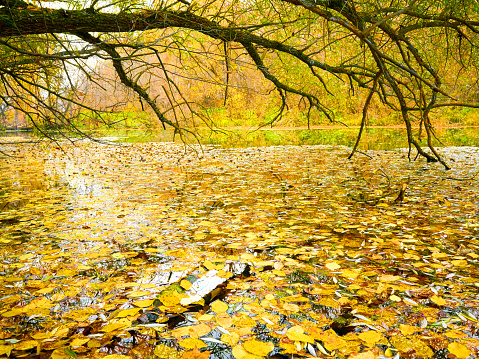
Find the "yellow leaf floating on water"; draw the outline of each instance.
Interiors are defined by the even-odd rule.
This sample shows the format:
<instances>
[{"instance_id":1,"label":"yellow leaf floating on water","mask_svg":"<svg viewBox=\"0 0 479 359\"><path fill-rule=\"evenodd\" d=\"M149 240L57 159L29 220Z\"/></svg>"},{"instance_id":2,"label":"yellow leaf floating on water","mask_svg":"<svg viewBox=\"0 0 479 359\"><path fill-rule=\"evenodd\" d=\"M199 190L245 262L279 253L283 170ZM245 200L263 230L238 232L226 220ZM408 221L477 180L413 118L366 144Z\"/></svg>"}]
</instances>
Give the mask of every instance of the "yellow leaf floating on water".
<instances>
[{"instance_id":1,"label":"yellow leaf floating on water","mask_svg":"<svg viewBox=\"0 0 479 359\"><path fill-rule=\"evenodd\" d=\"M402 299L399 297L395 295L392 295L388 298L391 300L397 302L401 302Z\"/></svg>"},{"instance_id":2,"label":"yellow leaf floating on water","mask_svg":"<svg viewBox=\"0 0 479 359\"><path fill-rule=\"evenodd\" d=\"M377 355L372 351L368 351L368 352L361 353L354 355L353 355L348 358L353 359L375 359L380 357Z\"/></svg>"},{"instance_id":3,"label":"yellow leaf floating on water","mask_svg":"<svg viewBox=\"0 0 479 359\"><path fill-rule=\"evenodd\" d=\"M34 292L36 295L41 294L46 294L50 293L55 289L57 288L55 287L45 287L47 288L43 288Z\"/></svg>"},{"instance_id":4,"label":"yellow leaf floating on water","mask_svg":"<svg viewBox=\"0 0 479 359\"><path fill-rule=\"evenodd\" d=\"M420 336L412 336L410 339L397 335L390 338L390 341L393 346L401 352L406 353L412 349L416 351L416 356L422 358L428 358L433 356L433 351L425 342L421 340Z\"/></svg>"},{"instance_id":5,"label":"yellow leaf floating on water","mask_svg":"<svg viewBox=\"0 0 479 359\"><path fill-rule=\"evenodd\" d=\"M420 330L420 328L415 326L400 324L399 329L401 333L405 336L408 336L414 334L415 332Z\"/></svg>"},{"instance_id":6,"label":"yellow leaf floating on water","mask_svg":"<svg viewBox=\"0 0 479 359\"><path fill-rule=\"evenodd\" d=\"M21 261L23 261L30 258L34 256L34 254L32 253L29 253L22 255L17 258Z\"/></svg>"},{"instance_id":7,"label":"yellow leaf floating on water","mask_svg":"<svg viewBox=\"0 0 479 359\"><path fill-rule=\"evenodd\" d=\"M81 322L85 321L92 315L96 313L95 309L91 308L85 308L83 309L75 310L64 314L64 318L70 318L76 321Z\"/></svg>"},{"instance_id":8,"label":"yellow leaf floating on water","mask_svg":"<svg viewBox=\"0 0 479 359\"><path fill-rule=\"evenodd\" d=\"M225 278L227 279L232 277L233 275L233 273L227 271L221 270L217 273L217 276L221 278Z\"/></svg>"},{"instance_id":9,"label":"yellow leaf floating on water","mask_svg":"<svg viewBox=\"0 0 479 359\"><path fill-rule=\"evenodd\" d=\"M294 341L305 342L313 344L314 340L311 336L304 334L304 329L300 326L297 325L292 327L287 330L286 335L290 340Z\"/></svg>"},{"instance_id":10,"label":"yellow leaf floating on water","mask_svg":"<svg viewBox=\"0 0 479 359\"><path fill-rule=\"evenodd\" d=\"M466 264L468 264L466 260L453 260L450 262L453 266L460 267L464 267L468 265Z\"/></svg>"},{"instance_id":11,"label":"yellow leaf floating on water","mask_svg":"<svg viewBox=\"0 0 479 359\"><path fill-rule=\"evenodd\" d=\"M154 352L155 355L162 359L176 359L180 357L180 353L175 349L164 344L160 344L155 347Z\"/></svg>"},{"instance_id":12,"label":"yellow leaf floating on water","mask_svg":"<svg viewBox=\"0 0 479 359\"><path fill-rule=\"evenodd\" d=\"M14 345L15 350L26 350L30 349L35 348L37 347L39 342L35 340L29 340L25 341L22 341Z\"/></svg>"},{"instance_id":13,"label":"yellow leaf floating on water","mask_svg":"<svg viewBox=\"0 0 479 359\"><path fill-rule=\"evenodd\" d=\"M0 345L0 355L7 354L9 357L9 353L13 350L14 346L12 345Z\"/></svg>"},{"instance_id":14,"label":"yellow leaf floating on water","mask_svg":"<svg viewBox=\"0 0 479 359\"><path fill-rule=\"evenodd\" d=\"M151 306L154 302L154 300L152 299L148 299L144 300L141 300L133 302L132 304L138 307L145 308Z\"/></svg>"},{"instance_id":15,"label":"yellow leaf floating on water","mask_svg":"<svg viewBox=\"0 0 479 359\"><path fill-rule=\"evenodd\" d=\"M172 293L166 293L159 296L158 295L158 299L162 302L163 305L168 307L173 306L180 304L180 298L174 294Z\"/></svg>"},{"instance_id":16,"label":"yellow leaf floating on water","mask_svg":"<svg viewBox=\"0 0 479 359\"><path fill-rule=\"evenodd\" d=\"M279 347L283 349L282 354L294 354L298 353L298 349L297 349L296 345L288 343L284 343L280 342L279 345Z\"/></svg>"},{"instance_id":17,"label":"yellow leaf floating on water","mask_svg":"<svg viewBox=\"0 0 479 359\"><path fill-rule=\"evenodd\" d=\"M192 285L193 284L189 281L185 279L183 279L182 281L181 279L180 285L183 289L188 290Z\"/></svg>"},{"instance_id":18,"label":"yellow leaf floating on water","mask_svg":"<svg viewBox=\"0 0 479 359\"><path fill-rule=\"evenodd\" d=\"M211 353L212 352L206 351L200 352L197 347L194 350L183 353L180 359L208 359L208 358Z\"/></svg>"},{"instance_id":19,"label":"yellow leaf floating on water","mask_svg":"<svg viewBox=\"0 0 479 359\"><path fill-rule=\"evenodd\" d=\"M380 333L372 330L368 330L370 331L360 333L359 335L359 339L360 339L366 343L366 345L370 347L373 346L380 341L383 337L384 336Z\"/></svg>"},{"instance_id":20,"label":"yellow leaf floating on water","mask_svg":"<svg viewBox=\"0 0 479 359\"><path fill-rule=\"evenodd\" d=\"M128 327L131 326L131 321L130 321L126 318L123 318L119 319L114 319L110 321L107 325L102 328L101 327L101 331L106 332L111 332L115 330L123 329Z\"/></svg>"},{"instance_id":21,"label":"yellow leaf floating on water","mask_svg":"<svg viewBox=\"0 0 479 359\"><path fill-rule=\"evenodd\" d=\"M70 344L70 346L74 347L81 346L91 340L90 338L74 338Z\"/></svg>"},{"instance_id":22,"label":"yellow leaf floating on water","mask_svg":"<svg viewBox=\"0 0 479 359\"><path fill-rule=\"evenodd\" d=\"M216 265L211 262L212 261L206 260L203 264L203 266L209 270L211 270L216 269Z\"/></svg>"},{"instance_id":23,"label":"yellow leaf floating on water","mask_svg":"<svg viewBox=\"0 0 479 359\"><path fill-rule=\"evenodd\" d=\"M197 318L199 322L200 321L209 321L213 319L214 317L213 315L209 314L205 314L201 315Z\"/></svg>"},{"instance_id":24,"label":"yellow leaf floating on water","mask_svg":"<svg viewBox=\"0 0 479 359\"><path fill-rule=\"evenodd\" d=\"M326 267L327 268L332 271L337 270L341 268L341 266L335 262L330 262L325 265Z\"/></svg>"},{"instance_id":25,"label":"yellow leaf floating on water","mask_svg":"<svg viewBox=\"0 0 479 359\"><path fill-rule=\"evenodd\" d=\"M361 270L359 269L348 269L343 271L342 270L341 276L346 278L355 279L358 277L361 272Z\"/></svg>"},{"instance_id":26,"label":"yellow leaf floating on water","mask_svg":"<svg viewBox=\"0 0 479 359\"><path fill-rule=\"evenodd\" d=\"M440 306L444 306L446 303L446 301L442 298L435 295L433 295L433 296L429 298L432 302Z\"/></svg>"},{"instance_id":27,"label":"yellow leaf floating on water","mask_svg":"<svg viewBox=\"0 0 479 359\"><path fill-rule=\"evenodd\" d=\"M457 342L453 342L448 345L448 348L449 352L455 355L459 358L462 359L466 359L470 354L471 356L471 350L470 350L464 345Z\"/></svg>"},{"instance_id":28,"label":"yellow leaf floating on water","mask_svg":"<svg viewBox=\"0 0 479 359\"><path fill-rule=\"evenodd\" d=\"M65 349L61 348L53 351L50 357L50 359L71 359L72 357L65 352Z\"/></svg>"},{"instance_id":29,"label":"yellow leaf floating on water","mask_svg":"<svg viewBox=\"0 0 479 359\"><path fill-rule=\"evenodd\" d=\"M299 306L295 304L289 303L284 303L283 305L283 309L284 309L291 312L295 313L299 311Z\"/></svg>"},{"instance_id":30,"label":"yellow leaf floating on water","mask_svg":"<svg viewBox=\"0 0 479 359\"><path fill-rule=\"evenodd\" d=\"M203 336L207 334L211 331L211 328L206 324L203 323L201 324L189 327L190 336L193 337L198 337Z\"/></svg>"},{"instance_id":31,"label":"yellow leaf floating on water","mask_svg":"<svg viewBox=\"0 0 479 359\"><path fill-rule=\"evenodd\" d=\"M192 349L196 348L200 349L208 346L202 341L198 339L194 338L188 338L178 342L178 344L182 347L186 349Z\"/></svg>"},{"instance_id":32,"label":"yellow leaf floating on water","mask_svg":"<svg viewBox=\"0 0 479 359\"><path fill-rule=\"evenodd\" d=\"M149 295L152 293L148 291L135 291L128 294L127 297L132 298L136 298L144 296Z\"/></svg>"},{"instance_id":33,"label":"yellow leaf floating on water","mask_svg":"<svg viewBox=\"0 0 479 359\"><path fill-rule=\"evenodd\" d=\"M117 318L122 318L130 316L133 316L137 314L140 310L140 308L129 308L131 309L126 309L121 311L117 314Z\"/></svg>"},{"instance_id":34,"label":"yellow leaf floating on water","mask_svg":"<svg viewBox=\"0 0 479 359\"><path fill-rule=\"evenodd\" d=\"M5 312L1 314L4 317L11 317L24 314L25 311L23 307L21 308L14 308L9 311Z\"/></svg>"},{"instance_id":35,"label":"yellow leaf floating on water","mask_svg":"<svg viewBox=\"0 0 479 359\"><path fill-rule=\"evenodd\" d=\"M219 300L217 300L211 304L211 307L212 311L218 314L226 312L228 310L228 306L226 303Z\"/></svg>"},{"instance_id":36,"label":"yellow leaf floating on water","mask_svg":"<svg viewBox=\"0 0 479 359\"><path fill-rule=\"evenodd\" d=\"M42 274L42 270L38 268L34 267L31 267L30 270L31 273L35 275L41 276Z\"/></svg>"},{"instance_id":37,"label":"yellow leaf floating on water","mask_svg":"<svg viewBox=\"0 0 479 359\"><path fill-rule=\"evenodd\" d=\"M458 339L468 337L468 335L458 330L450 330L446 332L445 331L444 335L452 339Z\"/></svg>"},{"instance_id":38,"label":"yellow leaf floating on water","mask_svg":"<svg viewBox=\"0 0 479 359\"><path fill-rule=\"evenodd\" d=\"M264 342L256 340L250 340L243 343L243 348L249 353L261 356L267 356L274 348L274 344L271 342Z\"/></svg>"},{"instance_id":39,"label":"yellow leaf floating on water","mask_svg":"<svg viewBox=\"0 0 479 359\"><path fill-rule=\"evenodd\" d=\"M335 299L327 297L322 297L324 298L320 298L316 303L321 305L336 309L340 309L340 305Z\"/></svg>"},{"instance_id":40,"label":"yellow leaf floating on water","mask_svg":"<svg viewBox=\"0 0 479 359\"><path fill-rule=\"evenodd\" d=\"M140 286L144 289L156 289L158 288L155 284L151 283L141 283Z\"/></svg>"},{"instance_id":41,"label":"yellow leaf floating on water","mask_svg":"<svg viewBox=\"0 0 479 359\"><path fill-rule=\"evenodd\" d=\"M181 305L186 306L190 305L191 304L196 304L203 305L205 304L204 300L201 296L196 294L196 295L181 298L180 303Z\"/></svg>"},{"instance_id":42,"label":"yellow leaf floating on water","mask_svg":"<svg viewBox=\"0 0 479 359\"><path fill-rule=\"evenodd\" d=\"M319 341L320 340L322 340L326 349L330 351L342 348L347 347L347 342L342 338L338 336L334 330L330 329L329 329L320 335Z\"/></svg>"},{"instance_id":43,"label":"yellow leaf floating on water","mask_svg":"<svg viewBox=\"0 0 479 359\"><path fill-rule=\"evenodd\" d=\"M237 359L262 359L263 357L253 354L250 353L245 350L241 344L240 344L233 347L232 352L234 358Z\"/></svg>"},{"instance_id":44,"label":"yellow leaf floating on water","mask_svg":"<svg viewBox=\"0 0 479 359\"><path fill-rule=\"evenodd\" d=\"M232 347L237 344L239 340L239 336L236 332L232 332L231 335L225 334L224 333L221 337L221 341L222 341Z\"/></svg>"},{"instance_id":45,"label":"yellow leaf floating on water","mask_svg":"<svg viewBox=\"0 0 479 359\"><path fill-rule=\"evenodd\" d=\"M383 275L379 277L379 281L382 282L394 282L402 278L400 276L388 275Z\"/></svg>"}]
</instances>

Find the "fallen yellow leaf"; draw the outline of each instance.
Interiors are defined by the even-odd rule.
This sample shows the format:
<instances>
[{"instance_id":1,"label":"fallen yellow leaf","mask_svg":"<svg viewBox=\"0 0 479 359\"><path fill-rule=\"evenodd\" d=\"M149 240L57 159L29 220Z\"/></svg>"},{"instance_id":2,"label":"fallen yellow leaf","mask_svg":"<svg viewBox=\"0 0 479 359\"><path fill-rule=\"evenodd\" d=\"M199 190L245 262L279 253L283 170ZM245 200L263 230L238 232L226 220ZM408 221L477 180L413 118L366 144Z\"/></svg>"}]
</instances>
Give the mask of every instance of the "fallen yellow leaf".
<instances>
[{"instance_id":1,"label":"fallen yellow leaf","mask_svg":"<svg viewBox=\"0 0 479 359\"><path fill-rule=\"evenodd\" d=\"M211 304L211 307L212 311L218 314L226 312L228 309L228 305L225 303L219 300L217 300Z\"/></svg>"},{"instance_id":2,"label":"fallen yellow leaf","mask_svg":"<svg viewBox=\"0 0 479 359\"><path fill-rule=\"evenodd\" d=\"M311 336L304 334L304 330L301 326L297 325L292 327L287 330L286 335L290 340L294 341L305 342L309 343L314 344L314 340Z\"/></svg>"},{"instance_id":3,"label":"fallen yellow leaf","mask_svg":"<svg viewBox=\"0 0 479 359\"><path fill-rule=\"evenodd\" d=\"M154 302L154 300L152 299L148 299L144 300L141 300L133 302L132 304L138 307L145 308L151 306Z\"/></svg>"},{"instance_id":4,"label":"fallen yellow leaf","mask_svg":"<svg viewBox=\"0 0 479 359\"><path fill-rule=\"evenodd\" d=\"M137 314L140 310L140 308L129 308L131 309L126 309L121 311L117 314L117 318L122 318L130 316L133 316Z\"/></svg>"},{"instance_id":5,"label":"fallen yellow leaf","mask_svg":"<svg viewBox=\"0 0 479 359\"><path fill-rule=\"evenodd\" d=\"M131 321L130 321L126 318L123 318L119 319L114 319L110 321L107 325L102 328L101 327L101 331L106 332L111 332L115 330L123 329L128 327L131 326Z\"/></svg>"},{"instance_id":6,"label":"fallen yellow leaf","mask_svg":"<svg viewBox=\"0 0 479 359\"><path fill-rule=\"evenodd\" d=\"M264 342L256 340L250 340L243 343L243 348L249 353L261 356L267 356L274 348L274 344L271 342Z\"/></svg>"},{"instance_id":7,"label":"fallen yellow leaf","mask_svg":"<svg viewBox=\"0 0 479 359\"><path fill-rule=\"evenodd\" d=\"M200 349L208 346L202 341L198 339L194 338L188 338L177 342L182 347L186 349L192 349L196 348Z\"/></svg>"},{"instance_id":8,"label":"fallen yellow leaf","mask_svg":"<svg viewBox=\"0 0 479 359\"><path fill-rule=\"evenodd\" d=\"M330 262L325 265L326 267L327 268L332 271L337 270L341 268L341 266L335 262Z\"/></svg>"},{"instance_id":9,"label":"fallen yellow leaf","mask_svg":"<svg viewBox=\"0 0 479 359\"><path fill-rule=\"evenodd\" d=\"M358 337L363 341L365 342L367 346L371 347L373 346L383 338L383 335L380 333L372 330L368 330L370 331L360 333Z\"/></svg>"},{"instance_id":10,"label":"fallen yellow leaf","mask_svg":"<svg viewBox=\"0 0 479 359\"><path fill-rule=\"evenodd\" d=\"M148 291L135 291L128 294L127 297L131 298L135 298L144 296L149 295L152 293Z\"/></svg>"},{"instance_id":11,"label":"fallen yellow leaf","mask_svg":"<svg viewBox=\"0 0 479 359\"><path fill-rule=\"evenodd\" d=\"M401 298L395 295L392 295L388 298L391 300L397 302L401 302Z\"/></svg>"},{"instance_id":12,"label":"fallen yellow leaf","mask_svg":"<svg viewBox=\"0 0 479 359\"><path fill-rule=\"evenodd\" d=\"M350 356L349 358L352 359L375 359L380 357L377 355L372 351L368 351L366 352L365 352Z\"/></svg>"},{"instance_id":13,"label":"fallen yellow leaf","mask_svg":"<svg viewBox=\"0 0 479 359\"><path fill-rule=\"evenodd\" d=\"M464 345L457 342L453 342L448 345L448 348L449 352L455 355L459 358L462 359L466 359L470 354L471 356L471 350L470 350Z\"/></svg>"},{"instance_id":14,"label":"fallen yellow leaf","mask_svg":"<svg viewBox=\"0 0 479 359\"><path fill-rule=\"evenodd\" d=\"M442 298L435 295L433 295L433 296L429 298L432 302L440 306L444 306L446 303L446 301Z\"/></svg>"},{"instance_id":15,"label":"fallen yellow leaf","mask_svg":"<svg viewBox=\"0 0 479 359\"><path fill-rule=\"evenodd\" d=\"M162 359L176 359L180 357L180 353L175 349L164 344L160 344L155 347L154 352L155 355Z\"/></svg>"}]
</instances>

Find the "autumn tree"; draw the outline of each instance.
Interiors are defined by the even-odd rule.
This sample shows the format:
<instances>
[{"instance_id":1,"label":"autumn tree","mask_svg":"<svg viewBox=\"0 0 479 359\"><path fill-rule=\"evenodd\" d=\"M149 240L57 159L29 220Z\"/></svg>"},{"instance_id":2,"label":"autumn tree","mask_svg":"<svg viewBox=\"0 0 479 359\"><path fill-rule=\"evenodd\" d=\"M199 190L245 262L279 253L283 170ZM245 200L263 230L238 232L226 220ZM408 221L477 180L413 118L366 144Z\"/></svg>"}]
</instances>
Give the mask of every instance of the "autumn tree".
<instances>
[{"instance_id":1,"label":"autumn tree","mask_svg":"<svg viewBox=\"0 0 479 359\"><path fill-rule=\"evenodd\" d=\"M349 91L365 93L361 126L354 152L368 118L368 109L373 98L399 113L406 128L411 157L416 153L430 161L447 165L433 146L434 130L434 111L447 106L478 107L477 86L479 7L476 1L458 0L431 1L393 0L387 3L377 0L358 1L348 0L264 0L253 1L205 0L108 1L77 2L72 0L50 1L47 9L42 1L0 0L0 74L3 85L0 94L3 102L23 111L34 126L53 120L65 127L72 126L72 111L66 111L67 103L77 108L77 114L86 114L107 121L106 110L85 103L81 88L86 80L101 86L94 65L100 61L109 64L115 73L114 81L118 81L140 100L141 106L152 111L163 126L169 126L182 136L195 133L194 126L202 121L209 125L207 113L189 97L191 81L207 83L227 98L231 88L230 73L254 68L270 85L270 96L279 104L273 123L293 101L303 104L308 117L317 112L334 122L333 109L326 97L337 95L337 82L348 84ZM426 136L428 151L421 146L420 136Z\"/></svg>"}]
</instances>

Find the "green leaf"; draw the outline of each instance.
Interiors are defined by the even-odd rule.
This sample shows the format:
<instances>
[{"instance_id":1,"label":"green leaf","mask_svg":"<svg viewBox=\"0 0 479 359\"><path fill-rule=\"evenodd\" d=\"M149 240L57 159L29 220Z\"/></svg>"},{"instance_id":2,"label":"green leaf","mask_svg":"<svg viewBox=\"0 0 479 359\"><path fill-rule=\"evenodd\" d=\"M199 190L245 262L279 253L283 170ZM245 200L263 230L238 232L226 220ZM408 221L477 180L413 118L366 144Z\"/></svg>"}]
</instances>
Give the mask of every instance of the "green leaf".
<instances>
[{"instance_id":1,"label":"green leaf","mask_svg":"<svg viewBox=\"0 0 479 359\"><path fill-rule=\"evenodd\" d=\"M66 354L67 354L71 357L76 359L77 358L77 354L72 350L70 348L66 348L68 349L65 349Z\"/></svg>"}]
</instances>

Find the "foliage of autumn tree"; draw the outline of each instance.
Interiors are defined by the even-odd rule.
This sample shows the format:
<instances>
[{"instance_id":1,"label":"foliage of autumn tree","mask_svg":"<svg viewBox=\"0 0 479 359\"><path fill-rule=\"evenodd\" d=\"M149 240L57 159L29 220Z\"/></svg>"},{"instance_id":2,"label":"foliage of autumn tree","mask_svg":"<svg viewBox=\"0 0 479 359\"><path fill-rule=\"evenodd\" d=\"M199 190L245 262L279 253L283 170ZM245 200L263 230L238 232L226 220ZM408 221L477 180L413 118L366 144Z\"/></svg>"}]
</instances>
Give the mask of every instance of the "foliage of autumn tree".
<instances>
[{"instance_id":1,"label":"foliage of autumn tree","mask_svg":"<svg viewBox=\"0 0 479 359\"><path fill-rule=\"evenodd\" d=\"M52 122L63 127L73 126L72 116L87 113L100 121L108 121L108 110L84 99L92 94L82 94L93 85L107 90L95 69L99 61L115 70L111 80L119 82L139 99L142 108L152 111L163 126L169 126L182 136L195 133L194 127L202 123L212 126L204 107L209 102L227 101L235 87L254 87L247 79L242 85L231 80L234 73L253 70L269 84L269 94L278 111L267 120L274 123L293 102L301 103L308 118L316 112L334 121L334 110L331 99L339 90L364 93L363 114L358 140L367 121L369 107L373 99L399 113L407 130L407 139L411 149L431 162L439 161L447 168L446 164L433 146L434 131L431 112L449 106L478 107L477 85L479 6L476 2L460 0L434 1L394 0L387 3L377 0L360 1L344 0L318 1L307 0L209 1L165 0L147 1L51 1L48 9L41 1L1 0L0 5L0 74L3 82L2 101L23 111L34 125ZM194 82L210 85L202 102L194 94ZM425 151L420 143L420 136L426 136L429 151Z\"/></svg>"}]
</instances>

